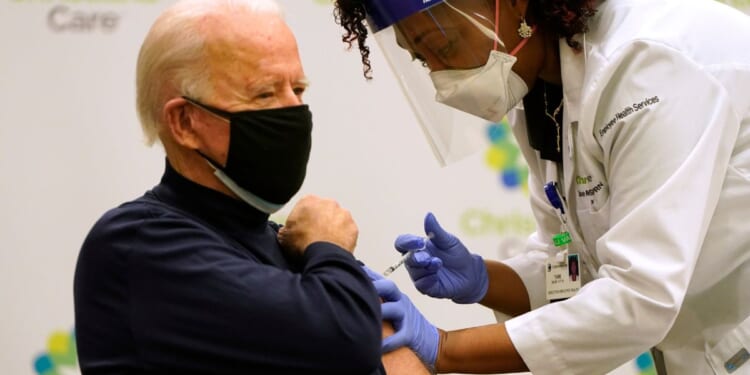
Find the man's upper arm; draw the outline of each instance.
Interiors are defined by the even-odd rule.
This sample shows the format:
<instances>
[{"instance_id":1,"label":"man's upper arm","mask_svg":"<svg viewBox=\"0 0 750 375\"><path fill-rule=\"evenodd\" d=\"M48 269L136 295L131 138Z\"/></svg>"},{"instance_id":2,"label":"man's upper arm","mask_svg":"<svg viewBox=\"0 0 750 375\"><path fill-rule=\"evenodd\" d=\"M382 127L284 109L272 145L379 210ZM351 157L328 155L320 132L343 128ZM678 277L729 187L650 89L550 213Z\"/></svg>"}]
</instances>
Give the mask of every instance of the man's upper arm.
<instances>
[{"instance_id":1,"label":"man's upper arm","mask_svg":"<svg viewBox=\"0 0 750 375\"><path fill-rule=\"evenodd\" d=\"M382 361L384 367L388 375L429 375L431 373L415 353L407 347L403 347L394 351L383 354ZM383 322L383 337L387 337L393 334L394 332L392 325L388 322Z\"/></svg>"},{"instance_id":2,"label":"man's upper arm","mask_svg":"<svg viewBox=\"0 0 750 375\"><path fill-rule=\"evenodd\" d=\"M112 223L112 233L89 245L99 251L110 251L126 258L127 302L128 310L125 314L139 358L149 368L188 371L207 370L228 374L245 373L249 370L275 372L304 370L308 373L370 373L380 365L380 313L376 294L370 282L350 255L344 251L323 247L310 250L310 269L297 273L261 263L249 256L243 256L210 233L180 219L171 218L153 222L143 221L136 232L121 230L122 223Z\"/></svg>"}]
</instances>

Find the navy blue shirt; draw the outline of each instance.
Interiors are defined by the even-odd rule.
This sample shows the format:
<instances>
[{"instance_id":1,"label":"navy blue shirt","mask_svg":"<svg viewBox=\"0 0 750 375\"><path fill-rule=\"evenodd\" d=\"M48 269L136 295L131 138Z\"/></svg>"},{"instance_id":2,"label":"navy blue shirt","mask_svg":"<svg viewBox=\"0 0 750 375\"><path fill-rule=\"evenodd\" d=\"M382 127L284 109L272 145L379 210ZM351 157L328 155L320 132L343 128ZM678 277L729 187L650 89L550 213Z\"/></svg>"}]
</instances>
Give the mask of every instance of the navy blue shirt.
<instances>
[{"instance_id":1,"label":"navy blue shirt","mask_svg":"<svg viewBox=\"0 0 750 375\"><path fill-rule=\"evenodd\" d=\"M74 284L76 335L79 361L83 374L385 374L381 364L381 320L379 299L370 280L350 253L331 243L319 242L309 246L302 257L287 259L276 240L278 225L268 220L268 216L243 202L189 181L166 164L166 171L159 185L141 197L109 211L92 228L81 248L76 269Z\"/></svg>"}]
</instances>

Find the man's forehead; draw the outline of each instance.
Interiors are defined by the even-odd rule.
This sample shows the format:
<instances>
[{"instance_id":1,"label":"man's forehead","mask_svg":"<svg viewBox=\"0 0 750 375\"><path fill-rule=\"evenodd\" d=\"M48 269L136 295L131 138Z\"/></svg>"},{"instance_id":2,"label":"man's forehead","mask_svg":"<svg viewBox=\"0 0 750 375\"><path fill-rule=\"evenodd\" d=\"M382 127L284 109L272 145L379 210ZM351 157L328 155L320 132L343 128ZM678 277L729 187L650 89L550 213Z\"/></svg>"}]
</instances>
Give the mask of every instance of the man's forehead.
<instances>
[{"instance_id":1,"label":"man's forehead","mask_svg":"<svg viewBox=\"0 0 750 375\"><path fill-rule=\"evenodd\" d=\"M233 21L210 28L206 26L206 45L209 57L216 58L229 57L233 58L246 57L250 55L260 55L282 53L297 50L296 39L290 29L283 20L278 17L272 16L249 19L238 16L230 17ZM238 20L243 22L236 22Z\"/></svg>"},{"instance_id":2,"label":"man's forehead","mask_svg":"<svg viewBox=\"0 0 750 375\"><path fill-rule=\"evenodd\" d=\"M246 9L239 9L234 12L225 11L206 15L201 21L201 25L207 39L220 39L231 40L236 43L238 39L244 39L249 40L256 39L260 40L273 39L275 34L282 33L288 33L289 29L286 23L281 16L276 14L263 12L253 11Z\"/></svg>"},{"instance_id":3,"label":"man's forehead","mask_svg":"<svg viewBox=\"0 0 750 375\"><path fill-rule=\"evenodd\" d=\"M226 83L233 86L237 89L241 87L248 89L274 85L280 82L292 82L301 83L306 80L293 34L288 29L274 33L256 24L228 33L223 31L206 41L207 65L210 69L212 78Z\"/></svg>"}]
</instances>

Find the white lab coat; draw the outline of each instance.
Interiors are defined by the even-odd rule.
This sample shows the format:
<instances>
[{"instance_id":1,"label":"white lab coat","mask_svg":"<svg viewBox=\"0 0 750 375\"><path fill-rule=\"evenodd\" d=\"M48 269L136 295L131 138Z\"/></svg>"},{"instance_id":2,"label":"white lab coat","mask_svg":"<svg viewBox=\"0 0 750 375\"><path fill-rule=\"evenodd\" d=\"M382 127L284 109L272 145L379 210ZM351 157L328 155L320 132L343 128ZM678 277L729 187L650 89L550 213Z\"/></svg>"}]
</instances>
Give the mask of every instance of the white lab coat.
<instances>
[{"instance_id":1,"label":"white lab coat","mask_svg":"<svg viewBox=\"0 0 750 375\"><path fill-rule=\"evenodd\" d=\"M554 163L540 159L538 153L529 147L522 107L509 114L514 133L529 164L531 204L538 226L524 254L504 261L520 274L529 292L533 311L505 322L511 339L534 375L603 374L654 346L663 350L669 375L726 373L724 362L744 348L750 352L750 17L711 0L609 0L601 3L586 35L577 39L584 44L584 53L575 53L564 41L560 42L564 97L563 167L560 175ZM572 248L596 274L581 266L585 284L575 297L549 305L545 299L544 261L556 252L550 238L561 229L559 220L543 193L544 182L559 181L566 196L573 239ZM732 374L750 375L750 360Z\"/></svg>"}]
</instances>

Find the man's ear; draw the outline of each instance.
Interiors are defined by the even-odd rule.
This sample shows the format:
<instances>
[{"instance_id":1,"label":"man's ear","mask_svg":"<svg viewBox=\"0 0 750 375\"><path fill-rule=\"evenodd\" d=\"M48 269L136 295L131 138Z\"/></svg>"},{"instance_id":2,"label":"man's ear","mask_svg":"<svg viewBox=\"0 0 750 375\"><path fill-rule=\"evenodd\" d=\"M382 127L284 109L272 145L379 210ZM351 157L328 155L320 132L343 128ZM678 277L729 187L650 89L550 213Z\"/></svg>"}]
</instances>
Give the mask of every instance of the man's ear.
<instances>
[{"instance_id":1,"label":"man's ear","mask_svg":"<svg viewBox=\"0 0 750 375\"><path fill-rule=\"evenodd\" d=\"M195 130L195 114L194 107L183 98L173 98L165 103L163 107L163 113L166 127L174 142L188 149L200 149L199 140Z\"/></svg>"}]
</instances>

